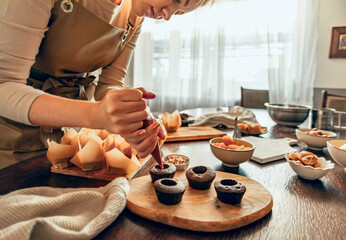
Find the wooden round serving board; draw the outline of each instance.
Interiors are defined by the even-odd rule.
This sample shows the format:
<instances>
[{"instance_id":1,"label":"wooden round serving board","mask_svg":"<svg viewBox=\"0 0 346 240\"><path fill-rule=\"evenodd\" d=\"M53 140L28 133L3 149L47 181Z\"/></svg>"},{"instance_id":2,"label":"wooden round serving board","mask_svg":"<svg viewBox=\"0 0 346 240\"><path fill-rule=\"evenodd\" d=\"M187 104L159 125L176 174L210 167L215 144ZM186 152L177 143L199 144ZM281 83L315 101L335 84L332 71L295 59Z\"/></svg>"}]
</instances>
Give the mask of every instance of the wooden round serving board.
<instances>
[{"instance_id":1,"label":"wooden round serving board","mask_svg":"<svg viewBox=\"0 0 346 240\"><path fill-rule=\"evenodd\" d=\"M176 205L166 205L159 202L149 175L144 176L130 180L130 192L127 201L127 207L134 213L143 217L151 220L180 228L197 231L212 232L225 231L241 227L260 219L271 211L273 203L272 197L268 190L261 184L249 178L234 174L216 171L216 177L209 190L195 190L190 187L185 176L185 171L178 171L174 177L185 184L186 190L180 203ZM214 188L214 181L222 178L233 178L243 183L247 189L240 204L236 205L231 205L223 203L217 199L216 192Z\"/></svg>"}]
</instances>

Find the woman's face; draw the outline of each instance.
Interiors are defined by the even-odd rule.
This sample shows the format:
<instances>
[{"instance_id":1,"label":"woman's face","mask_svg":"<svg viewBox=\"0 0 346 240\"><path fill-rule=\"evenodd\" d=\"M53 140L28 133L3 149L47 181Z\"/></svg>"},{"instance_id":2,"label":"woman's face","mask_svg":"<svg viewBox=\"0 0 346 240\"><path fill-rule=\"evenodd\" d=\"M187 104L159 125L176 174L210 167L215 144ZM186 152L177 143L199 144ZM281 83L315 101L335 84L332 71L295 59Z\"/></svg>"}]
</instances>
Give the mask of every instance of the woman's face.
<instances>
[{"instance_id":1,"label":"woman's face","mask_svg":"<svg viewBox=\"0 0 346 240\"><path fill-rule=\"evenodd\" d=\"M147 17L156 19L158 18L162 18L168 21L172 15L177 14L175 15L180 15L191 11L197 8L198 4L201 0L132 0L132 8L135 14L139 17Z\"/></svg>"}]
</instances>

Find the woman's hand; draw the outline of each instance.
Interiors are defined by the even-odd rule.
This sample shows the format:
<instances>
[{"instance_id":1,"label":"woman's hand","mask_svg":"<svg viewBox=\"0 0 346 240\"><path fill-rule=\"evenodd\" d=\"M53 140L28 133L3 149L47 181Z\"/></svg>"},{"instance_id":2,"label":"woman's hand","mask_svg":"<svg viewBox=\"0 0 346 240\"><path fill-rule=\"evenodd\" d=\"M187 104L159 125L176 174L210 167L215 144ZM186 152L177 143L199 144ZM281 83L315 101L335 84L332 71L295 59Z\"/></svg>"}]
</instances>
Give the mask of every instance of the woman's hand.
<instances>
[{"instance_id":1,"label":"woman's hand","mask_svg":"<svg viewBox=\"0 0 346 240\"><path fill-rule=\"evenodd\" d=\"M142 121L147 118L146 107L145 101L143 99L143 94L140 90L136 89L121 89L119 90L109 90L98 104L96 111L97 116L95 116L96 119L100 129L104 129L112 133L119 134L126 134L131 133L142 127L143 123Z\"/></svg>"},{"instance_id":2,"label":"woman's hand","mask_svg":"<svg viewBox=\"0 0 346 240\"><path fill-rule=\"evenodd\" d=\"M163 145L163 144L165 141L167 137L167 133L168 134L166 129L163 124L161 120L159 120L157 121L161 124L160 125L159 131L157 136L159 137L159 142L160 146Z\"/></svg>"},{"instance_id":3,"label":"woman's hand","mask_svg":"<svg viewBox=\"0 0 346 240\"><path fill-rule=\"evenodd\" d=\"M137 152L137 156L141 158L143 158L151 154L158 143L158 134L160 131L160 124L156 122L154 122L147 127L140 130L139 131L139 137L137 133L127 135L122 135L125 139Z\"/></svg>"},{"instance_id":4,"label":"woman's hand","mask_svg":"<svg viewBox=\"0 0 346 240\"><path fill-rule=\"evenodd\" d=\"M143 129L143 121L148 118L148 114L146 111L146 105L144 99L151 99L155 98L155 94L148 92L142 88L137 89L131 89L111 90L107 92L102 100L98 104L95 117L98 123L100 129L104 129L111 133L120 134L138 153L138 157L144 158L153 151L157 143L157 136L159 135L160 139L165 139L166 136L161 128L159 123L155 122Z\"/></svg>"}]
</instances>

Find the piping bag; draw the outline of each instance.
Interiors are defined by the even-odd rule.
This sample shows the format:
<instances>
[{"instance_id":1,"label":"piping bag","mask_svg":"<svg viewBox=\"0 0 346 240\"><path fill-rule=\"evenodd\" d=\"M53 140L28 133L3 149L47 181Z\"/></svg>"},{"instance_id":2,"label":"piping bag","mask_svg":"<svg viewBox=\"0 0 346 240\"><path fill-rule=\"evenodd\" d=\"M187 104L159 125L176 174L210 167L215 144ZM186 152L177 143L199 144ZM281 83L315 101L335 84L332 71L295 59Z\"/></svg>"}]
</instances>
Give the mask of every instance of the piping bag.
<instances>
[{"instance_id":1,"label":"piping bag","mask_svg":"<svg viewBox=\"0 0 346 240\"><path fill-rule=\"evenodd\" d=\"M163 168L163 166L162 159L159 147L159 143L158 140L156 146L151 154L152 156L158 164L162 170ZM148 114L148 118L147 119L143 121L143 125L142 128L145 128L154 122L157 122L155 117L153 116L148 107L147 108L146 110Z\"/></svg>"}]
</instances>

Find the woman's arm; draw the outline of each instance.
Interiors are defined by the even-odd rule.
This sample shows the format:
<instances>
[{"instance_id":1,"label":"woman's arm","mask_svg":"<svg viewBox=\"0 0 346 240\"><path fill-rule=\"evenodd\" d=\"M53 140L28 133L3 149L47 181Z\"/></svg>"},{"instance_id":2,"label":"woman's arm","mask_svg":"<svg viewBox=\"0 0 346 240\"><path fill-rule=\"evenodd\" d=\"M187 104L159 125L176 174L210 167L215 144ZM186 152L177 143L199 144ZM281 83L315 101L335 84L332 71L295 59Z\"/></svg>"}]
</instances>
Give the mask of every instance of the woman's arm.
<instances>
[{"instance_id":1,"label":"woman's arm","mask_svg":"<svg viewBox=\"0 0 346 240\"><path fill-rule=\"evenodd\" d=\"M102 73L100 74L98 84L95 91L95 99L98 100L102 99L104 92L110 89L119 89L123 88L125 79L127 75L129 65L139 36L141 31L142 24L144 19L137 18L138 25L133 35L124 47L124 48L119 57L108 66L102 69Z\"/></svg>"},{"instance_id":2,"label":"woman's arm","mask_svg":"<svg viewBox=\"0 0 346 240\"><path fill-rule=\"evenodd\" d=\"M120 90L111 90L107 92L102 100L98 102L92 102L68 99L52 95L46 94L37 97L31 106L29 113L29 119L34 125L53 126L86 127L96 129L104 129L112 133L121 134L138 152L138 157L144 157L151 153L155 147L157 142L157 134L163 139L162 132L159 128L155 129L155 123L149 126L145 129L140 129L143 125L143 120L147 119L146 105L143 98L155 98L154 94L147 92L143 89L124 89Z\"/></svg>"},{"instance_id":3,"label":"woman's arm","mask_svg":"<svg viewBox=\"0 0 346 240\"><path fill-rule=\"evenodd\" d=\"M28 113L32 102L44 92L25 85L29 75L30 69L34 62L42 40L47 29L47 25L51 15L51 10L57 0L0 0L0 92L0 115L13 120L27 124L31 124L28 118Z\"/></svg>"}]
</instances>

